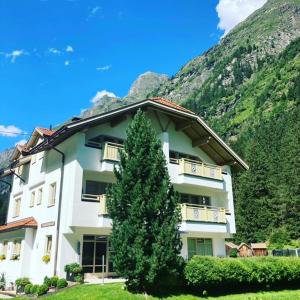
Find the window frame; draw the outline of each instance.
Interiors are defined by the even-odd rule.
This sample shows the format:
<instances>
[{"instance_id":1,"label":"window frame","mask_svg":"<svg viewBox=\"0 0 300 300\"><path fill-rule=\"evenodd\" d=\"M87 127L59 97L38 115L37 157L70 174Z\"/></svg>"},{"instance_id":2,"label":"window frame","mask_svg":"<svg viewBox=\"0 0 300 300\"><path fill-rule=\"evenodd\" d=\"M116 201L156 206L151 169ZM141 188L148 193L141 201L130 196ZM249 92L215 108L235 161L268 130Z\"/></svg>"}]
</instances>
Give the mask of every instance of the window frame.
<instances>
[{"instance_id":1,"label":"window frame","mask_svg":"<svg viewBox=\"0 0 300 300\"><path fill-rule=\"evenodd\" d=\"M37 205L41 205L42 204L43 192L43 187L39 187L37 190L37 198L36 196L37 200L36 203Z\"/></svg>"},{"instance_id":2,"label":"window frame","mask_svg":"<svg viewBox=\"0 0 300 300\"><path fill-rule=\"evenodd\" d=\"M213 239L211 238L187 238L187 245L188 259L190 260L194 255L207 256L214 256L213 245ZM203 243L201 244L200 242L202 239ZM209 245L210 249L208 250L207 248ZM193 246L194 250L191 249ZM194 252L192 255L191 252ZM194 245L191 244L194 243ZM208 242L209 240L209 244Z\"/></svg>"},{"instance_id":3,"label":"window frame","mask_svg":"<svg viewBox=\"0 0 300 300\"><path fill-rule=\"evenodd\" d=\"M57 185L56 181L49 184L49 190L48 207L50 207L55 206L56 200Z\"/></svg>"},{"instance_id":4,"label":"window frame","mask_svg":"<svg viewBox=\"0 0 300 300\"><path fill-rule=\"evenodd\" d=\"M45 239L45 242L44 255L47 255L51 257L52 247L53 240L52 235L47 235ZM50 248L49 246L50 244Z\"/></svg>"},{"instance_id":5,"label":"window frame","mask_svg":"<svg viewBox=\"0 0 300 300\"><path fill-rule=\"evenodd\" d=\"M34 189L32 192L31 190L30 198L30 202L29 206L30 208L34 207L36 195L36 191Z\"/></svg>"},{"instance_id":6,"label":"window frame","mask_svg":"<svg viewBox=\"0 0 300 300\"><path fill-rule=\"evenodd\" d=\"M13 218L19 217L20 215L21 209L21 205L22 197L18 196L20 197L15 197L14 200L13 216Z\"/></svg>"}]
</instances>

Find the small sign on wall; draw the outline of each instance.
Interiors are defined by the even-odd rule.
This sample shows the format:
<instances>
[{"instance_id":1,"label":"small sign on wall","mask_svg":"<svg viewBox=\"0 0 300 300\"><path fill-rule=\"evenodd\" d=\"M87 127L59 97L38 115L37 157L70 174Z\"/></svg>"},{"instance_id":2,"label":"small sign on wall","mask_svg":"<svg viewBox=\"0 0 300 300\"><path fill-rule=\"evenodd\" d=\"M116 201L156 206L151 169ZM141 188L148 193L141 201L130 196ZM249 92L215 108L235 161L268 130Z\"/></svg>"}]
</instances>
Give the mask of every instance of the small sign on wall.
<instances>
[{"instance_id":1,"label":"small sign on wall","mask_svg":"<svg viewBox=\"0 0 300 300\"><path fill-rule=\"evenodd\" d=\"M49 222L43 223L41 225L41 229L42 228L48 227L55 226L55 222L53 221Z\"/></svg>"}]
</instances>

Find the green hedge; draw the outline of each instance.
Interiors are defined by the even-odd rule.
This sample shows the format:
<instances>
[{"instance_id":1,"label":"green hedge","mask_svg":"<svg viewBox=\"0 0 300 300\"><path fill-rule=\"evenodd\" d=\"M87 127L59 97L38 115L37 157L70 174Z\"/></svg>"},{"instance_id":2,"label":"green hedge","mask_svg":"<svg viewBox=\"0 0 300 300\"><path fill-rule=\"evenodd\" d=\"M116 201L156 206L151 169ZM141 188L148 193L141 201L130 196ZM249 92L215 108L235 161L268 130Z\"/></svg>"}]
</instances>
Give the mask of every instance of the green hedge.
<instances>
[{"instance_id":1,"label":"green hedge","mask_svg":"<svg viewBox=\"0 0 300 300\"><path fill-rule=\"evenodd\" d=\"M194 256L187 264L184 271L184 275L188 285L201 291L208 290L216 290L220 288L231 290L242 289L245 287L249 288L260 287L275 287L278 283L282 288L293 283L300 283L300 258L283 257L264 257L242 258L224 258L210 257Z\"/></svg>"}]
</instances>

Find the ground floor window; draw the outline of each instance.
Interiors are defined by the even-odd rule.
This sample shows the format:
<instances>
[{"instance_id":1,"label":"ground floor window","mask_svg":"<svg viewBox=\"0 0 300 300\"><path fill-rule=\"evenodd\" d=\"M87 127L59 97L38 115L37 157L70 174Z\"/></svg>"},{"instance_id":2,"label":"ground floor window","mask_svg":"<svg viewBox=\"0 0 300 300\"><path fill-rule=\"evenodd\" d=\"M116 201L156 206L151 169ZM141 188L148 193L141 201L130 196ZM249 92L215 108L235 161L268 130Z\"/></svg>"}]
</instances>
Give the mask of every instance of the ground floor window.
<instances>
[{"instance_id":1,"label":"ground floor window","mask_svg":"<svg viewBox=\"0 0 300 300\"><path fill-rule=\"evenodd\" d=\"M192 259L190 258L195 255L208 256L212 256L213 254L212 239L206 238L188 238L188 259Z\"/></svg>"},{"instance_id":2,"label":"ground floor window","mask_svg":"<svg viewBox=\"0 0 300 300\"><path fill-rule=\"evenodd\" d=\"M101 273L114 272L111 258L113 254L110 245L109 241L107 236L88 235L84 235L83 238L82 261L82 264L84 273Z\"/></svg>"},{"instance_id":3,"label":"ground floor window","mask_svg":"<svg viewBox=\"0 0 300 300\"><path fill-rule=\"evenodd\" d=\"M11 259L16 260L18 260L20 258L21 250L21 240L15 240L13 243L13 248L12 255Z\"/></svg>"},{"instance_id":4,"label":"ground floor window","mask_svg":"<svg viewBox=\"0 0 300 300\"><path fill-rule=\"evenodd\" d=\"M52 236L46 236L45 251L45 255L51 256L52 242Z\"/></svg>"}]
</instances>

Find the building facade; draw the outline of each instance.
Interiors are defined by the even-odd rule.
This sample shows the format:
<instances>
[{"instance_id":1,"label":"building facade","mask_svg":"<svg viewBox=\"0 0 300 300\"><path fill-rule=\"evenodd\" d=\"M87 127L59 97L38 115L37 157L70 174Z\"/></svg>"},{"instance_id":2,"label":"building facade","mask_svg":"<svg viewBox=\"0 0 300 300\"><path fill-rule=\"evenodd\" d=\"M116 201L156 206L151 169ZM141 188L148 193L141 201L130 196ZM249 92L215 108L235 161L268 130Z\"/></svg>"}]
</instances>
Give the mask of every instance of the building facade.
<instances>
[{"instance_id":1,"label":"building facade","mask_svg":"<svg viewBox=\"0 0 300 300\"><path fill-rule=\"evenodd\" d=\"M107 214L105 190L107 186L115 181L113 170L118 161L126 135L126 129L134 114L139 109L144 110L151 121L161 141L168 166L171 182L181 197L182 222L180 228L183 245L181 254L186 260L196 254L203 255L226 256L225 239L231 237L235 232L235 223L231 174L233 169L244 170L248 167L201 119L192 112L165 99L151 98L113 111L85 119L77 119L54 131L41 128L36 128L26 145L15 149L12 165L0 173L2 177L13 173L13 181L6 224L0 227L0 273L4 272L8 283L19 277L28 276L35 284L43 281L44 276L64 276L64 266L69 263L77 262L82 264L85 273L97 276L114 276L112 260L113 252L110 246L109 237L111 230L111 220Z\"/></svg>"}]
</instances>

